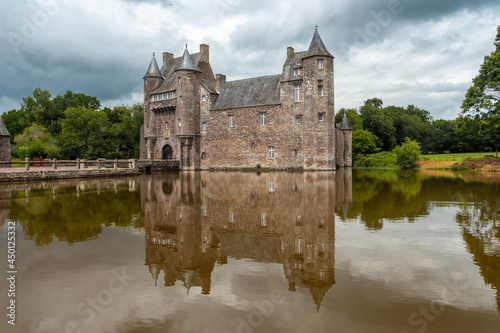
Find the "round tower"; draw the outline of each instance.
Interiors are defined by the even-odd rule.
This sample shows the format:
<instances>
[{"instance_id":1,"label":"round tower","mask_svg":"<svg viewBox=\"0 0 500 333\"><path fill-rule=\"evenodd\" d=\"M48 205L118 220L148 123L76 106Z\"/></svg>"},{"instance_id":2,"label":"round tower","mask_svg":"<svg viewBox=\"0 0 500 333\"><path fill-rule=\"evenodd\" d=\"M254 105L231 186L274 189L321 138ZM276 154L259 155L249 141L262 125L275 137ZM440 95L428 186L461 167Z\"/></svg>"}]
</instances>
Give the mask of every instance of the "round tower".
<instances>
[{"instance_id":1,"label":"round tower","mask_svg":"<svg viewBox=\"0 0 500 333\"><path fill-rule=\"evenodd\" d=\"M199 151L200 147L199 137L200 131L200 98L199 87L201 71L195 65L187 49L187 45L181 60L181 65L175 72L177 105L176 112L178 118L177 123L178 128L177 135L179 142L181 155L180 157L181 167L187 169L195 168L199 167L200 161Z\"/></svg>"},{"instance_id":2,"label":"round tower","mask_svg":"<svg viewBox=\"0 0 500 333\"><path fill-rule=\"evenodd\" d=\"M141 151L141 158L153 159L154 145L156 141L156 129L155 125L156 119L150 107L151 101L151 93L155 90L160 87L164 80L163 76L160 71L155 58L155 54L153 52L153 57L146 73L143 78L144 82L144 117L143 136L145 142L141 144L145 151Z\"/></svg>"}]
</instances>

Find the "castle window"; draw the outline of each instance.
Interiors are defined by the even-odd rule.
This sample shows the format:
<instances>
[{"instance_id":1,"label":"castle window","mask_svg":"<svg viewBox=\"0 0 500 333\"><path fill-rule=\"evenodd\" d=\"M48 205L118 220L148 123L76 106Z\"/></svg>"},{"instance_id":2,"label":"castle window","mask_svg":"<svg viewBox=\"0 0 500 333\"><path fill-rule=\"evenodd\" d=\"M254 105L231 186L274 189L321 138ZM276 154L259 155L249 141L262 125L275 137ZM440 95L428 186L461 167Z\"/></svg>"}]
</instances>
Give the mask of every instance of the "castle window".
<instances>
[{"instance_id":1,"label":"castle window","mask_svg":"<svg viewBox=\"0 0 500 333\"><path fill-rule=\"evenodd\" d=\"M275 150L274 146L268 146L268 158L273 159L275 156Z\"/></svg>"},{"instance_id":2,"label":"castle window","mask_svg":"<svg viewBox=\"0 0 500 333\"><path fill-rule=\"evenodd\" d=\"M234 224L235 222L234 216L234 212L229 212L229 224Z\"/></svg>"},{"instance_id":3,"label":"castle window","mask_svg":"<svg viewBox=\"0 0 500 333\"><path fill-rule=\"evenodd\" d=\"M263 227L267 227L267 215L265 214L261 214L261 226Z\"/></svg>"},{"instance_id":4,"label":"castle window","mask_svg":"<svg viewBox=\"0 0 500 333\"><path fill-rule=\"evenodd\" d=\"M317 83L317 88L318 96L323 96L324 94L323 84L323 80L318 80Z\"/></svg>"},{"instance_id":5,"label":"castle window","mask_svg":"<svg viewBox=\"0 0 500 333\"><path fill-rule=\"evenodd\" d=\"M201 154L201 158L203 161L206 157L206 156L205 152L202 152Z\"/></svg>"},{"instance_id":6,"label":"castle window","mask_svg":"<svg viewBox=\"0 0 500 333\"><path fill-rule=\"evenodd\" d=\"M234 115L228 115L228 126L230 127L234 127Z\"/></svg>"},{"instance_id":7,"label":"castle window","mask_svg":"<svg viewBox=\"0 0 500 333\"><path fill-rule=\"evenodd\" d=\"M207 97L204 93L202 96L202 101L205 102L206 101L206 97Z\"/></svg>"},{"instance_id":8,"label":"castle window","mask_svg":"<svg viewBox=\"0 0 500 333\"><path fill-rule=\"evenodd\" d=\"M183 98L181 95L179 98L180 103L181 101L182 103Z\"/></svg>"},{"instance_id":9,"label":"castle window","mask_svg":"<svg viewBox=\"0 0 500 333\"><path fill-rule=\"evenodd\" d=\"M294 149L294 156L296 157L298 154L298 150L296 149Z\"/></svg>"},{"instance_id":10,"label":"castle window","mask_svg":"<svg viewBox=\"0 0 500 333\"><path fill-rule=\"evenodd\" d=\"M270 194L274 194L275 190L275 185L274 181L269 181L268 186L268 193Z\"/></svg>"},{"instance_id":11,"label":"castle window","mask_svg":"<svg viewBox=\"0 0 500 333\"><path fill-rule=\"evenodd\" d=\"M201 125L201 131L204 132L207 130L207 126L206 122L202 122Z\"/></svg>"},{"instance_id":12,"label":"castle window","mask_svg":"<svg viewBox=\"0 0 500 333\"><path fill-rule=\"evenodd\" d=\"M165 129L168 130L169 128L169 122L166 122L165 125Z\"/></svg>"},{"instance_id":13,"label":"castle window","mask_svg":"<svg viewBox=\"0 0 500 333\"><path fill-rule=\"evenodd\" d=\"M178 77L178 84L181 84L181 79L182 78Z\"/></svg>"},{"instance_id":14,"label":"castle window","mask_svg":"<svg viewBox=\"0 0 500 333\"><path fill-rule=\"evenodd\" d=\"M323 122L324 120L324 113L320 113L319 112L318 117L319 122Z\"/></svg>"},{"instance_id":15,"label":"castle window","mask_svg":"<svg viewBox=\"0 0 500 333\"><path fill-rule=\"evenodd\" d=\"M181 118L178 118L178 125L180 128L181 124Z\"/></svg>"},{"instance_id":16,"label":"castle window","mask_svg":"<svg viewBox=\"0 0 500 333\"><path fill-rule=\"evenodd\" d=\"M318 68L319 69L324 69L324 63L323 59L319 59L317 60Z\"/></svg>"},{"instance_id":17,"label":"castle window","mask_svg":"<svg viewBox=\"0 0 500 333\"><path fill-rule=\"evenodd\" d=\"M294 101L296 102L300 102L302 99L302 88L301 84L298 84L294 85Z\"/></svg>"},{"instance_id":18,"label":"castle window","mask_svg":"<svg viewBox=\"0 0 500 333\"><path fill-rule=\"evenodd\" d=\"M302 217L301 215L297 215L296 221L296 225L300 226L301 224L302 226Z\"/></svg>"},{"instance_id":19,"label":"castle window","mask_svg":"<svg viewBox=\"0 0 500 333\"><path fill-rule=\"evenodd\" d=\"M260 113L260 126L266 126L266 114L267 113L264 112Z\"/></svg>"},{"instance_id":20,"label":"castle window","mask_svg":"<svg viewBox=\"0 0 500 333\"><path fill-rule=\"evenodd\" d=\"M293 76L296 77L300 75L300 68L294 68L293 71Z\"/></svg>"},{"instance_id":21,"label":"castle window","mask_svg":"<svg viewBox=\"0 0 500 333\"><path fill-rule=\"evenodd\" d=\"M296 119L296 124L301 125L302 123L302 117L300 116L296 116L296 117L295 121Z\"/></svg>"}]
</instances>

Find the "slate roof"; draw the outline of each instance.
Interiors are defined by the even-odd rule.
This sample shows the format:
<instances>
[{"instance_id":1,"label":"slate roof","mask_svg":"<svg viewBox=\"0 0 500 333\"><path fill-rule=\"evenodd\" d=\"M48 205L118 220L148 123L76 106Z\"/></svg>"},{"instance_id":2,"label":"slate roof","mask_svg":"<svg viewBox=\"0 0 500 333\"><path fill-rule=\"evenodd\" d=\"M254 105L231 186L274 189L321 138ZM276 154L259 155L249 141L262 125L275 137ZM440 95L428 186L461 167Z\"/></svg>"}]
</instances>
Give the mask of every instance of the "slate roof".
<instances>
[{"instance_id":1,"label":"slate roof","mask_svg":"<svg viewBox=\"0 0 500 333\"><path fill-rule=\"evenodd\" d=\"M309 48L307 52L308 53L307 57L314 56L324 56L331 57L333 58L332 54L327 50L318 33L317 28L316 28L315 32L311 41Z\"/></svg>"},{"instance_id":2,"label":"slate roof","mask_svg":"<svg viewBox=\"0 0 500 333\"><path fill-rule=\"evenodd\" d=\"M340 129L343 130L352 130L352 128L346 115L346 113L344 113L344 115L340 125Z\"/></svg>"},{"instance_id":3,"label":"slate roof","mask_svg":"<svg viewBox=\"0 0 500 333\"><path fill-rule=\"evenodd\" d=\"M265 76L226 82L223 85L220 90L218 98L212 107L212 110L220 110L247 107L251 107L269 105L276 105L280 104L280 87L281 75L273 75L269 76Z\"/></svg>"},{"instance_id":4,"label":"slate roof","mask_svg":"<svg viewBox=\"0 0 500 333\"><path fill-rule=\"evenodd\" d=\"M293 68L301 67L302 59L314 56L322 56L329 57L333 58L332 54L327 50L319 35L318 31L316 29L310 44L308 51L295 52L290 58L287 58L283 67L282 78L283 82L287 81L300 80L303 78L299 77L293 77Z\"/></svg>"},{"instance_id":5,"label":"slate roof","mask_svg":"<svg viewBox=\"0 0 500 333\"><path fill-rule=\"evenodd\" d=\"M192 59L191 58L189 53L187 47L186 47L183 54L181 62L181 66L176 70L189 70L200 71L194 64Z\"/></svg>"},{"instance_id":6,"label":"slate roof","mask_svg":"<svg viewBox=\"0 0 500 333\"><path fill-rule=\"evenodd\" d=\"M166 67L162 67L161 72L165 80L159 88L151 93L162 93L175 90L177 82L175 72L176 70L180 69L183 63L183 57L178 57L170 60ZM196 54L189 55L194 66L198 71L198 64L202 57L203 53L194 53Z\"/></svg>"},{"instance_id":7,"label":"slate roof","mask_svg":"<svg viewBox=\"0 0 500 333\"><path fill-rule=\"evenodd\" d=\"M0 136L10 136L10 134L4 123L2 119L0 117Z\"/></svg>"},{"instance_id":8,"label":"slate roof","mask_svg":"<svg viewBox=\"0 0 500 333\"><path fill-rule=\"evenodd\" d=\"M163 77L160 71L154 55L153 53L153 57L151 61L147 71L145 75L144 74L144 78L149 77Z\"/></svg>"}]
</instances>

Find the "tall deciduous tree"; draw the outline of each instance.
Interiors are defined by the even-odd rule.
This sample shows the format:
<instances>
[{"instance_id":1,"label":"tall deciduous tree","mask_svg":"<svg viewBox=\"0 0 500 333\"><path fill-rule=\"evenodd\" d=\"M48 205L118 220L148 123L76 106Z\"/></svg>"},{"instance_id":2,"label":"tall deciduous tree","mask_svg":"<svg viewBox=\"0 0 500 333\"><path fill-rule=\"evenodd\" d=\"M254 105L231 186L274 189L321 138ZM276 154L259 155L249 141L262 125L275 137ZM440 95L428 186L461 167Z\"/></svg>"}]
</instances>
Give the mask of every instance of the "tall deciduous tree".
<instances>
[{"instance_id":1,"label":"tall deciduous tree","mask_svg":"<svg viewBox=\"0 0 500 333\"><path fill-rule=\"evenodd\" d=\"M500 26L498 26L496 38L494 42L495 50L489 55L485 56L484 61L480 68L479 73L473 80L473 84L468 90L462 105L462 115L472 116L479 115L480 121L480 134L487 136L491 147L497 151L500 147Z\"/></svg>"}]
</instances>

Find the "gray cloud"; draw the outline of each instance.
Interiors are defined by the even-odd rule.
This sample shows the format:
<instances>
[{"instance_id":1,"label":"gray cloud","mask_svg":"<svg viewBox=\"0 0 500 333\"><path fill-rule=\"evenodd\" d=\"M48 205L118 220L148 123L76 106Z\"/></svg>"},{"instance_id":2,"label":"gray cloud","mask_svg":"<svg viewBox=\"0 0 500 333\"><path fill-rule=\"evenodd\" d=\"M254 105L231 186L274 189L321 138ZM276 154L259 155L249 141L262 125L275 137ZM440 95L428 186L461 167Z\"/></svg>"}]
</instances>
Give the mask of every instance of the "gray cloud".
<instances>
[{"instance_id":1,"label":"gray cloud","mask_svg":"<svg viewBox=\"0 0 500 333\"><path fill-rule=\"evenodd\" d=\"M21 99L38 87L49 90L54 96L69 90L97 96L107 106L141 101L142 78L153 52L168 51L180 56L186 42L191 52L197 52L199 43L208 43L211 48L211 61L214 72L226 74L230 79L280 73L288 45L299 51L307 49L316 23L326 47L336 56L336 107L359 107L365 99L378 96L387 104L405 105L413 104L429 110L435 118L443 117L454 118L471 79L476 74L483 57L491 51L500 7L496 1L483 0L473 2L464 0L452 1L409 0L357 1L312 1L305 6L299 1L271 1L215 0L208 2L176 0L122 0L77 2L73 0L32 0L20 3L9 0L0 13L0 74L0 113L20 107Z\"/></svg>"}]
</instances>

